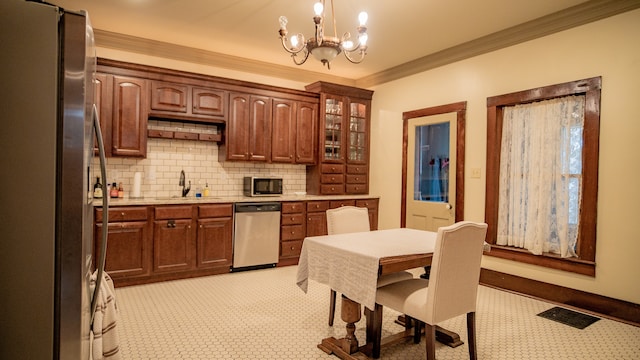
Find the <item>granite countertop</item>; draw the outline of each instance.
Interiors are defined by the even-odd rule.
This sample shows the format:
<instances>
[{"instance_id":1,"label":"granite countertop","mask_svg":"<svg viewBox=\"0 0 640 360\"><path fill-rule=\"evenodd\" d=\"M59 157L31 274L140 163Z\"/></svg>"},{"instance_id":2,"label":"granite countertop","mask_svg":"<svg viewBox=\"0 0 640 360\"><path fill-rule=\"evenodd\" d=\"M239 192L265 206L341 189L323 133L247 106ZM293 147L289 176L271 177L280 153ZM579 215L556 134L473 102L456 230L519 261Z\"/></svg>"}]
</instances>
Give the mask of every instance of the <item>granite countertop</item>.
<instances>
[{"instance_id":1,"label":"granite countertop","mask_svg":"<svg viewBox=\"0 0 640 360\"><path fill-rule=\"evenodd\" d=\"M295 201L330 200L357 199L364 199L379 198L379 196L369 194L367 195L295 195L252 197L237 196L235 197L205 197L197 198L193 196L183 197L138 198L119 198L109 199L109 206L124 206L147 205L163 205L186 204L227 203L250 202L272 202ZM93 204L96 207L102 207L102 199L94 199Z\"/></svg>"}]
</instances>

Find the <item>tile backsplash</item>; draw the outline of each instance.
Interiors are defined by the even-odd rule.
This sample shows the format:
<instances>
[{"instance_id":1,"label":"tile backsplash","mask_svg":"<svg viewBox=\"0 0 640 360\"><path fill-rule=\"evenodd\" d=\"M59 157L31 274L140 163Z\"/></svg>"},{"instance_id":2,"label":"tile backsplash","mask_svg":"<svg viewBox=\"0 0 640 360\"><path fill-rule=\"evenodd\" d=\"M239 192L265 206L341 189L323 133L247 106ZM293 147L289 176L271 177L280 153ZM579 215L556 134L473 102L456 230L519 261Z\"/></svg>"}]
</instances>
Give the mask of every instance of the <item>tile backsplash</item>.
<instances>
[{"instance_id":1,"label":"tile backsplash","mask_svg":"<svg viewBox=\"0 0 640 360\"><path fill-rule=\"evenodd\" d=\"M191 190L187 196L194 196L196 188L208 186L212 197L242 196L242 184L244 176L257 176L264 175L283 177L284 193L289 195L306 189L306 166L290 164L268 164L249 162L218 162L218 144L214 142L202 141L149 138L147 142L147 155L146 159L107 157L107 181L101 180L102 184L122 183L126 198L130 196L134 180L134 175L137 171L142 173L141 195L146 198L181 196L181 186L179 186L180 172L184 170L187 184L191 181ZM206 133L217 133L217 128L212 125L205 125L176 122L149 120L149 128L165 130ZM92 185L100 174L98 158L94 157Z\"/></svg>"}]
</instances>

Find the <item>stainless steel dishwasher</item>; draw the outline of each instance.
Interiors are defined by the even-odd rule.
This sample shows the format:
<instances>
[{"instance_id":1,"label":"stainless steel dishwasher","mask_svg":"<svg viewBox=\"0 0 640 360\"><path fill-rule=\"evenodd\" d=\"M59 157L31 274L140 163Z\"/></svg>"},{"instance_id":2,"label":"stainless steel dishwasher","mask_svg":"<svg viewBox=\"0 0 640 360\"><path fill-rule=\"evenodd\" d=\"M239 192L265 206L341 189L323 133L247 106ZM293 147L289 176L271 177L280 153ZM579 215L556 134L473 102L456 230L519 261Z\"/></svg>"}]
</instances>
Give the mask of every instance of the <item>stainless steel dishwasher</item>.
<instances>
[{"instance_id":1,"label":"stainless steel dishwasher","mask_svg":"<svg viewBox=\"0 0 640 360\"><path fill-rule=\"evenodd\" d=\"M249 270L268 267L274 267L278 261L279 255L279 241L281 204L277 202L257 202L253 203L236 203L234 207L235 216L234 231L233 260L232 271L236 271Z\"/></svg>"}]
</instances>

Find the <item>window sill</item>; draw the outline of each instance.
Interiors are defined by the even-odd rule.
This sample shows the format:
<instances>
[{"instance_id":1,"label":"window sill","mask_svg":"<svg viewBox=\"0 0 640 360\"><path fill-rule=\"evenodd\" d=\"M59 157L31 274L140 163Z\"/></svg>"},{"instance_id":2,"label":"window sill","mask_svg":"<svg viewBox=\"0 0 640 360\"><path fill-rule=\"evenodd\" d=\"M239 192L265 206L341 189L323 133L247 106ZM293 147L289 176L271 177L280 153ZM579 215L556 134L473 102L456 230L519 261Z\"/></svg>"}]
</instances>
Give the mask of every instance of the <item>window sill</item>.
<instances>
[{"instance_id":1,"label":"window sill","mask_svg":"<svg viewBox=\"0 0 640 360\"><path fill-rule=\"evenodd\" d=\"M520 262L554 269L576 273L593 277L595 277L595 262L587 261L574 258L562 258L556 255L552 254L534 255L526 250L513 248L506 246L492 245L490 252L484 252L484 255L497 257Z\"/></svg>"}]
</instances>

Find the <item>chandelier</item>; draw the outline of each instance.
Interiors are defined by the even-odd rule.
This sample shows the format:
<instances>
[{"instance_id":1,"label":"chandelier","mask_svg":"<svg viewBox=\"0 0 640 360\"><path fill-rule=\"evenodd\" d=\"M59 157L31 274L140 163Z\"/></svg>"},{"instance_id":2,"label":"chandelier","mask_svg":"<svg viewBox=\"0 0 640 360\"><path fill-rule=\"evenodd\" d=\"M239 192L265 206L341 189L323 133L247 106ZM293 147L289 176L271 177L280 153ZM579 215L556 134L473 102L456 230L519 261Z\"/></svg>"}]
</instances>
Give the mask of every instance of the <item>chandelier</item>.
<instances>
[{"instance_id":1,"label":"chandelier","mask_svg":"<svg viewBox=\"0 0 640 360\"><path fill-rule=\"evenodd\" d=\"M325 0L321 0L314 5L315 16L313 18L315 25L315 36L305 42L305 37L300 33L291 36L288 46L287 31L286 27L288 20L284 15L279 18L280 26L279 34L282 42L283 47L291 56L296 65L302 65L307 59L310 53L330 70L330 62L338 55L342 52L349 61L356 64L362 62L366 54L367 47L366 43L368 38L366 24L368 16L366 12L361 12L358 17L359 21L357 43L351 40L351 34L347 31L341 38L337 38L336 23L334 11L333 0L330 0L331 8L331 15L333 22L333 36L325 36Z\"/></svg>"}]
</instances>

